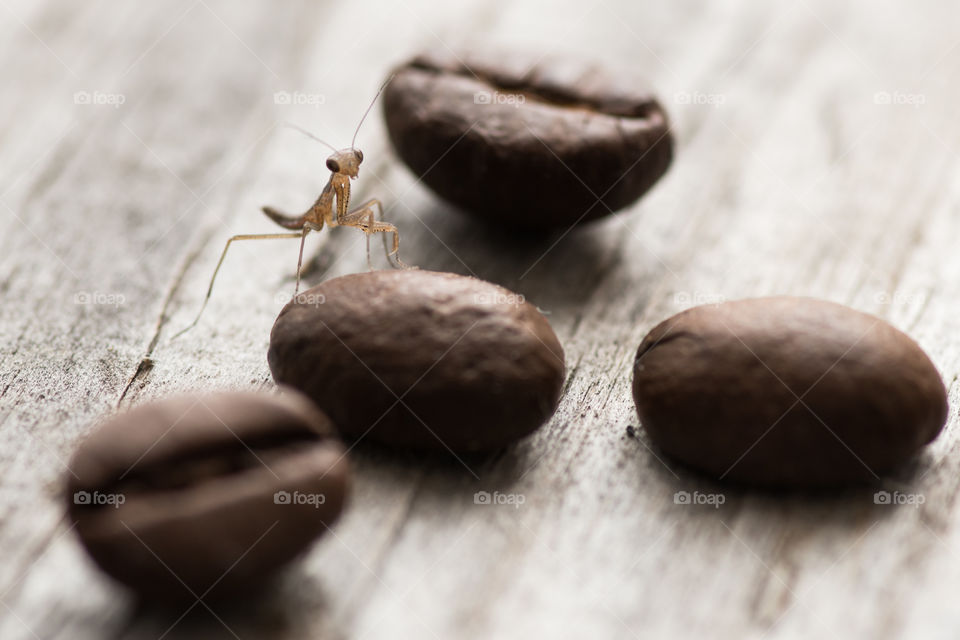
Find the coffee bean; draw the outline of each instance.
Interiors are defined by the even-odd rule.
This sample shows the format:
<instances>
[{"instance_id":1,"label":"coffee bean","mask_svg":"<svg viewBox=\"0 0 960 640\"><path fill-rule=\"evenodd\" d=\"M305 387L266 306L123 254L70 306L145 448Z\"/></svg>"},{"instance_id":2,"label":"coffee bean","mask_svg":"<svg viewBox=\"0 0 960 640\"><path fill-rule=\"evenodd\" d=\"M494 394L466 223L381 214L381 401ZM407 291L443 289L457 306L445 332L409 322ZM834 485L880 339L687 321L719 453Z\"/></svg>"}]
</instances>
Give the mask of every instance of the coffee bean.
<instances>
[{"instance_id":1,"label":"coffee bean","mask_svg":"<svg viewBox=\"0 0 960 640\"><path fill-rule=\"evenodd\" d=\"M423 182L445 198L479 218L508 226L536 229L564 228L599 218L633 203L665 173L674 154L667 113L633 72L608 70L576 59L523 55L466 53L455 55L445 50L420 55L399 68L384 93L384 111L390 138L399 156Z\"/></svg>"},{"instance_id":2,"label":"coffee bean","mask_svg":"<svg viewBox=\"0 0 960 640\"><path fill-rule=\"evenodd\" d=\"M948 409L944 386L933 364L913 340L880 319L834 303L805 298L773 297L737 301L693 308L663 321L644 338L635 359L633 392L640 419L655 444L679 460L716 478L761 486L812 488L873 481L897 468L937 436L945 422Z\"/></svg>"},{"instance_id":3,"label":"coffee bean","mask_svg":"<svg viewBox=\"0 0 960 640\"><path fill-rule=\"evenodd\" d=\"M546 319L521 296L488 282L452 274L415 270L364 272L332 279L299 295L282 310L272 330L268 359L275 380L302 390L330 415L343 435L402 448L459 452L496 450L532 432L551 416L557 405L564 376L563 350Z\"/></svg>"},{"instance_id":4,"label":"coffee bean","mask_svg":"<svg viewBox=\"0 0 960 640\"><path fill-rule=\"evenodd\" d=\"M348 466L329 420L301 395L287 390L283 396L237 393L174 398L136 408L107 422L81 445L70 463L68 510L80 539L94 561L108 574L150 601L176 602L240 595L261 589L276 570L299 554L340 515L347 487Z\"/></svg>"}]
</instances>

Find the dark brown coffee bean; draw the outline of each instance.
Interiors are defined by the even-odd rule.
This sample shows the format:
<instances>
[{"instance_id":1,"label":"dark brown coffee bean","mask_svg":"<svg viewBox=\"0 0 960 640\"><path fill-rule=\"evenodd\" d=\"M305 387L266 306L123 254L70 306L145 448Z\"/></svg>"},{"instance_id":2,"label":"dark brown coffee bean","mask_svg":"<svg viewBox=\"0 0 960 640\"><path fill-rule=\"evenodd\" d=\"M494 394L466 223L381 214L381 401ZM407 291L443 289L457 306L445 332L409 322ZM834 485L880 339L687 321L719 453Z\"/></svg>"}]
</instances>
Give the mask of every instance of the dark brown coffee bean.
<instances>
[{"instance_id":1,"label":"dark brown coffee bean","mask_svg":"<svg viewBox=\"0 0 960 640\"><path fill-rule=\"evenodd\" d=\"M601 68L578 60L527 55L463 53L457 56L444 50L420 55L399 68L384 93L384 111L390 138L399 156L430 188L476 217L509 226L539 229L562 228L599 218L633 203L665 173L672 159L673 143L666 112L634 73Z\"/></svg>"},{"instance_id":2,"label":"dark brown coffee bean","mask_svg":"<svg viewBox=\"0 0 960 640\"><path fill-rule=\"evenodd\" d=\"M880 319L834 303L805 298L775 297L743 300L693 308L662 322L645 337L636 356L632 391L643 427L666 453L716 478L764 486L810 488L873 481L909 459L937 436L945 422L948 409L945 388L932 362L912 339Z\"/></svg>"},{"instance_id":3,"label":"dark brown coffee bean","mask_svg":"<svg viewBox=\"0 0 960 640\"><path fill-rule=\"evenodd\" d=\"M304 397L289 390L282 396L242 393L181 397L142 406L109 421L82 444L70 463L68 510L83 546L104 571L145 598L157 601L177 602L246 594L264 587L268 577L301 552L337 518L342 509L347 488L348 465L329 420Z\"/></svg>"},{"instance_id":4,"label":"dark brown coffee bean","mask_svg":"<svg viewBox=\"0 0 960 640\"><path fill-rule=\"evenodd\" d=\"M459 452L496 450L532 432L550 417L556 408L564 378L563 350L546 319L519 295L487 282L458 275L417 270L365 272L332 279L301 294L282 310L272 330L268 359L275 381L301 389L332 417L342 434L397 447Z\"/></svg>"}]
</instances>

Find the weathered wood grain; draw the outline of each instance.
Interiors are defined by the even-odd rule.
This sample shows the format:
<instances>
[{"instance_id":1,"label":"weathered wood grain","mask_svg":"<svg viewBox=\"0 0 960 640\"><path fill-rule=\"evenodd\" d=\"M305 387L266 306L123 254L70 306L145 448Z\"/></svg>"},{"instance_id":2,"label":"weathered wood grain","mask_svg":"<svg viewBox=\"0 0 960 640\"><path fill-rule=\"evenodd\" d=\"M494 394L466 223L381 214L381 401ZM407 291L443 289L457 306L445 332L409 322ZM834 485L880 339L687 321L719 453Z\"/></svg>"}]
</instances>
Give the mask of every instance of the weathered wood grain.
<instances>
[{"instance_id":1,"label":"weathered wood grain","mask_svg":"<svg viewBox=\"0 0 960 640\"><path fill-rule=\"evenodd\" d=\"M960 362L958 168L960 39L950 27L953 8L946 0L763 3L467 2L452 6L420 0L362 3L177 1L150 3L0 1L0 47L6 83L0 99L0 546L0 638L201 638L848 637L955 637L960 621L953 599L960 581L955 410L946 431L914 467L884 487L924 497L920 507L875 505L871 488L828 497L771 496L715 485L671 464L644 439L626 438L625 426L637 424L628 385L634 350L651 325L686 306L720 299L779 293L817 295L878 314L913 334L941 369L955 408ZM421 46L458 46L468 42L570 52L645 69L673 115L679 153L669 175L638 206L600 223L547 239L520 239L461 217L415 181L390 152L379 116L370 118L358 138L366 157L354 196L380 196L403 235L403 258L426 268L473 274L518 290L547 313L568 354L568 379L560 410L537 435L492 459L445 463L407 458L357 446L355 495L343 520L288 576L274 598L248 610L212 613L200 605L184 617L140 610L86 561L62 515L61 485L71 450L99 417L180 390L272 387L265 359L269 327L293 284L295 241L240 243L231 251L203 321L180 340L169 339L195 315L224 241L230 234L273 230L257 211L264 203L295 211L310 203L325 180L325 148L279 125L295 121L335 144L346 144L363 110L390 67ZM310 238L309 282L366 268L362 235L343 229ZM474 505L477 490L522 495L520 507ZM676 491L722 494L720 508L675 504ZM75 92L122 95L122 106L76 104ZM306 94L309 105L276 104L274 93Z\"/></svg>"}]
</instances>

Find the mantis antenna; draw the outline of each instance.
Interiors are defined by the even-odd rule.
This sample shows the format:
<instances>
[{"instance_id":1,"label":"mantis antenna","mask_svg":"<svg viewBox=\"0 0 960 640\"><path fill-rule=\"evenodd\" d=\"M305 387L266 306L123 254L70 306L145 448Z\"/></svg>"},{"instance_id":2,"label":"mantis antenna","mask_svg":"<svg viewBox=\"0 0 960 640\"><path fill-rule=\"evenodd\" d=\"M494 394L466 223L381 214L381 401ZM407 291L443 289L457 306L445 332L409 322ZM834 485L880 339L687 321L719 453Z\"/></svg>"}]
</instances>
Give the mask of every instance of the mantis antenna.
<instances>
[{"instance_id":1,"label":"mantis antenna","mask_svg":"<svg viewBox=\"0 0 960 640\"><path fill-rule=\"evenodd\" d=\"M391 74L387 79L380 87L373 99L368 106L356 128L355 132L351 141L351 149L355 148L355 141L358 133L365 119L371 110L376 101L386 87L394 77L395 74Z\"/></svg>"},{"instance_id":2,"label":"mantis antenna","mask_svg":"<svg viewBox=\"0 0 960 640\"><path fill-rule=\"evenodd\" d=\"M319 142L323 144L336 153L337 149L333 147L333 146L306 130L294 124L287 122L284 126L298 131L314 140Z\"/></svg>"}]
</instances>

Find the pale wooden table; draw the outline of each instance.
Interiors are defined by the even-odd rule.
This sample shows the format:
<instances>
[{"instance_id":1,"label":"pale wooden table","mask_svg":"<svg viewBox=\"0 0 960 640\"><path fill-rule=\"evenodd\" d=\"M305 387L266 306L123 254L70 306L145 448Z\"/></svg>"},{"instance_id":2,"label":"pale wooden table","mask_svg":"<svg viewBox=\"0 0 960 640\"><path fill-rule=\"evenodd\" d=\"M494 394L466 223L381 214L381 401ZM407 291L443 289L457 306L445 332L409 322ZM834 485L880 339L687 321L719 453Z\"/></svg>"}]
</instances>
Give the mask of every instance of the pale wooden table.
<instances>
[{"instance_id":1,"label":"pale wooden table","mask_svg":"<svg viewBox=\"0 0 960 640\"><path fill-rule=\"evenodd\" d=\"M237 2L197 0L145 3L0 0L3 91L0 98L0 638L401 638L956 637L960 632L960 518L956 418L914 468L886 482L887 490L923 496L922 506L875 506L871 489L822 499L771 496L715 486L669 463L624 430L636 421L629 388L634 349L652 324L694 303L779 292L825 297L880 315L917 338L941 369L955 404L960 357L960 229L958 37L954 2L944 1L635 2L616 0L577 2ZM231 233L272 231L258 207L268 203L294 211L310 203L326 179L324 148L277 124L290 119L343 146L389 67L422 46L460 46L469 42L509 45L625 61L647 72L673 116L679 151L669 175L636 207L598 224L542 240L520 240L458 216L417 182L390 152L378 110L359 135L366 158L354 196L380 196L403 233L403 256L422 267L477 275L515 289L546 311L568 354L568 382L558 413L537 435L497 457L471 466L426 464L357 447L355 491L347 514L266 603L216 619L199 605L184 619L142 611L86 561L63 516L61 489L72 448L102 415L181 390L272 387L265 355L271 321L292 289L296 247L292 240L235 247L201 326L172 344L167 340L195 314L223 241ZM311 239L309 283L366 268L361 234L345 229ZM676 491L723 492L721 508L674 504ZM521 507L474 505L479 490L524 496Z\"/></svg>"}]
</instances>

